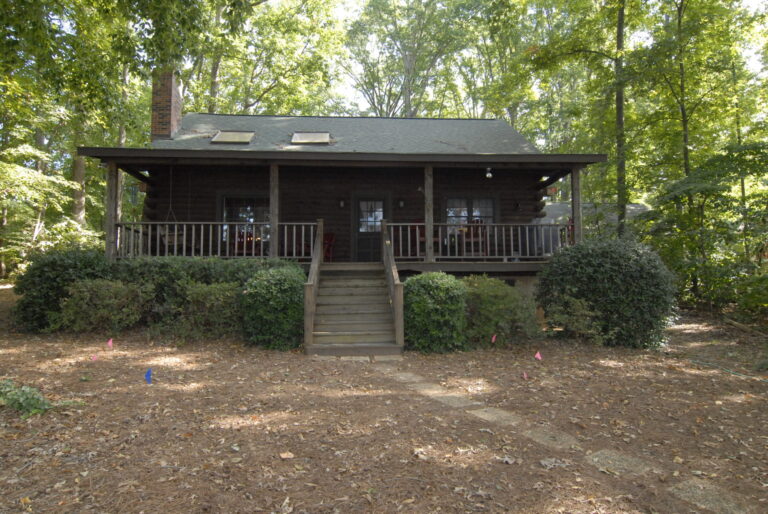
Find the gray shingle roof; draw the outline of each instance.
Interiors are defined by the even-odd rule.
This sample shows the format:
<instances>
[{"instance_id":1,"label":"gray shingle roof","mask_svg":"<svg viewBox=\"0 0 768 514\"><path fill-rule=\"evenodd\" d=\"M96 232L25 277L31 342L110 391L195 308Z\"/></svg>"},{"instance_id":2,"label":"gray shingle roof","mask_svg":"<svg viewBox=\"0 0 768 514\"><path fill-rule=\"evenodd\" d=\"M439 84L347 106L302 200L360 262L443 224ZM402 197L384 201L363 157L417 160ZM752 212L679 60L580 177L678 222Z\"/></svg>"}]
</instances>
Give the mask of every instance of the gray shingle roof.
<instances>
[{"instance_id":1,"label":"gray shingle roof","mask_svg":"<svg viewBox=\"0 0 768 514\"><path fill-rule=\"evenodd\" d=\"M153 148L173 150L212 150L266 151L342 153L397 154L500 155L541 153L503 120L453 119L426 119L355 117L307 117L188 114L183 117L181 128L172 140L158 140L153 143ZM219 131L254 131L255 135L250 144L211 144L210 140ZM314 144L296 145L290 143L294 132L330 132L331 145Z\"/></svg>"}]
</instances>

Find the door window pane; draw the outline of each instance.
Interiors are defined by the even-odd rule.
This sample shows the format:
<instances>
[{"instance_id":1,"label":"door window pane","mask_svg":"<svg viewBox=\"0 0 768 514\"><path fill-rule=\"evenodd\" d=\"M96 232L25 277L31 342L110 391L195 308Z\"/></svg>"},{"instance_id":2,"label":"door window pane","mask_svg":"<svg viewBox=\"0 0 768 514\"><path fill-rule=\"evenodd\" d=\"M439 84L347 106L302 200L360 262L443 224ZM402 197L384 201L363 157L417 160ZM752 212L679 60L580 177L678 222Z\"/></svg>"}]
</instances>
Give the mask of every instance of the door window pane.
<instances>
[{"instance_id":1,"label":"door window pane","mask_svg":"<svg viewBox=\"0 0 768 514\"><path fill-rule=\"evenodd\" d=\"M384 208L383 201L377 200L361 200L359 203L359 221L358 232L381 232L381 224L384 217Z\"/></svg>"}]
</instances>

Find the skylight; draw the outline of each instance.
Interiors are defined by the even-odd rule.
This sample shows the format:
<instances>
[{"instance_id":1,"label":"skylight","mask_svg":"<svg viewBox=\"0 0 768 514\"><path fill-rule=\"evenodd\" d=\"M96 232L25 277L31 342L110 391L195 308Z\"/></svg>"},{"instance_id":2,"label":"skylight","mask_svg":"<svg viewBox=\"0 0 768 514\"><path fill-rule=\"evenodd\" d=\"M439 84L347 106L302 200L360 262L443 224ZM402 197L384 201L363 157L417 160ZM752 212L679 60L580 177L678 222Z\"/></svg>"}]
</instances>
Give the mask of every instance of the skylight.
<instances>
[{"instance_id":1,"label":"skylight","mask_svg":"<svg viewBox=\"0 0 768 514\"><path fill-rule=\"evenodd\" d=\"M330 134L327 132L295 132L292 137L291 144L330 144Z\"/></svg>"},{"instance_id":2,"label":"skylight","mask_svg":"<svg viewBox=\"0 0 768 514\"><path fill-rule=\"evenodd\" d=\"M220 131L211 139L211 143L226 144L249 144L251 141L255 133L251 131Z\"/></svg>"}]
</instances>

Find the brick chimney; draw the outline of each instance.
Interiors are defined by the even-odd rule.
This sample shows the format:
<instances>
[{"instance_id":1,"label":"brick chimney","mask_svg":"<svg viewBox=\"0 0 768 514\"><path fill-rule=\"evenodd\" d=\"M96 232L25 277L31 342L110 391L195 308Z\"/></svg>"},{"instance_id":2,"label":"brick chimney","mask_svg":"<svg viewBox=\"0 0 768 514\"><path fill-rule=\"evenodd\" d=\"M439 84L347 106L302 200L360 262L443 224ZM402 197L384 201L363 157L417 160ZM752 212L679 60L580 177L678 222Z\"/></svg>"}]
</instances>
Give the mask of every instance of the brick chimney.
<instances>
[{"instance_id":1,"label":"brick chimney","mask_svg":"<svg viewBox=\"0 0 768 514\"><path fill-rule=\"evenodd\" d=\"M160 139L171 139L181 126L181 96L176 81L175 73L171 70L154 71L152 86L151 127L151 137L153 141Z\"/></svg>"}]
</instances>

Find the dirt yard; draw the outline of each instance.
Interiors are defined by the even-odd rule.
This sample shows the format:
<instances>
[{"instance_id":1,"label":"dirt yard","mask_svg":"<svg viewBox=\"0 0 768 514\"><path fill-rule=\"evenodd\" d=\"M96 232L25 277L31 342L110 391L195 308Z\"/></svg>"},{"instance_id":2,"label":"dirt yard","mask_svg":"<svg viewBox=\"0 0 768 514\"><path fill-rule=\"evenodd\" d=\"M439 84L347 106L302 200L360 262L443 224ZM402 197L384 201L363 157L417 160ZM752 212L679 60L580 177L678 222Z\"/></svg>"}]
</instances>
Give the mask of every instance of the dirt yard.
<instances>
[{"instance_id":1,"label":"dirt yard","mask_svg":"<svg viewBox=\"0 0 768 514\"><path fill-rule=\"evenodd\" d=\"M659 352L599 348L566 341L529 342L513 348L433 356L406 354L403 360L377 363L310 359L301 354L263 351L234 342L211 342L177 347L154 344L141 333L115 338L111 350L105 337L0 333L0 378L39 388L50 400L64 404L45 414L24 419L8 408L0 408L0 511L5 512L436 512L723 512L768 512L768 376L754 372L754 361L765 356L766 340L689 315L670 330L672 345ZM0 289L0 326L7 327L12 291ZM151 366L154 383L146 384L145 373Z\"/></svg>"}]
</instances>

